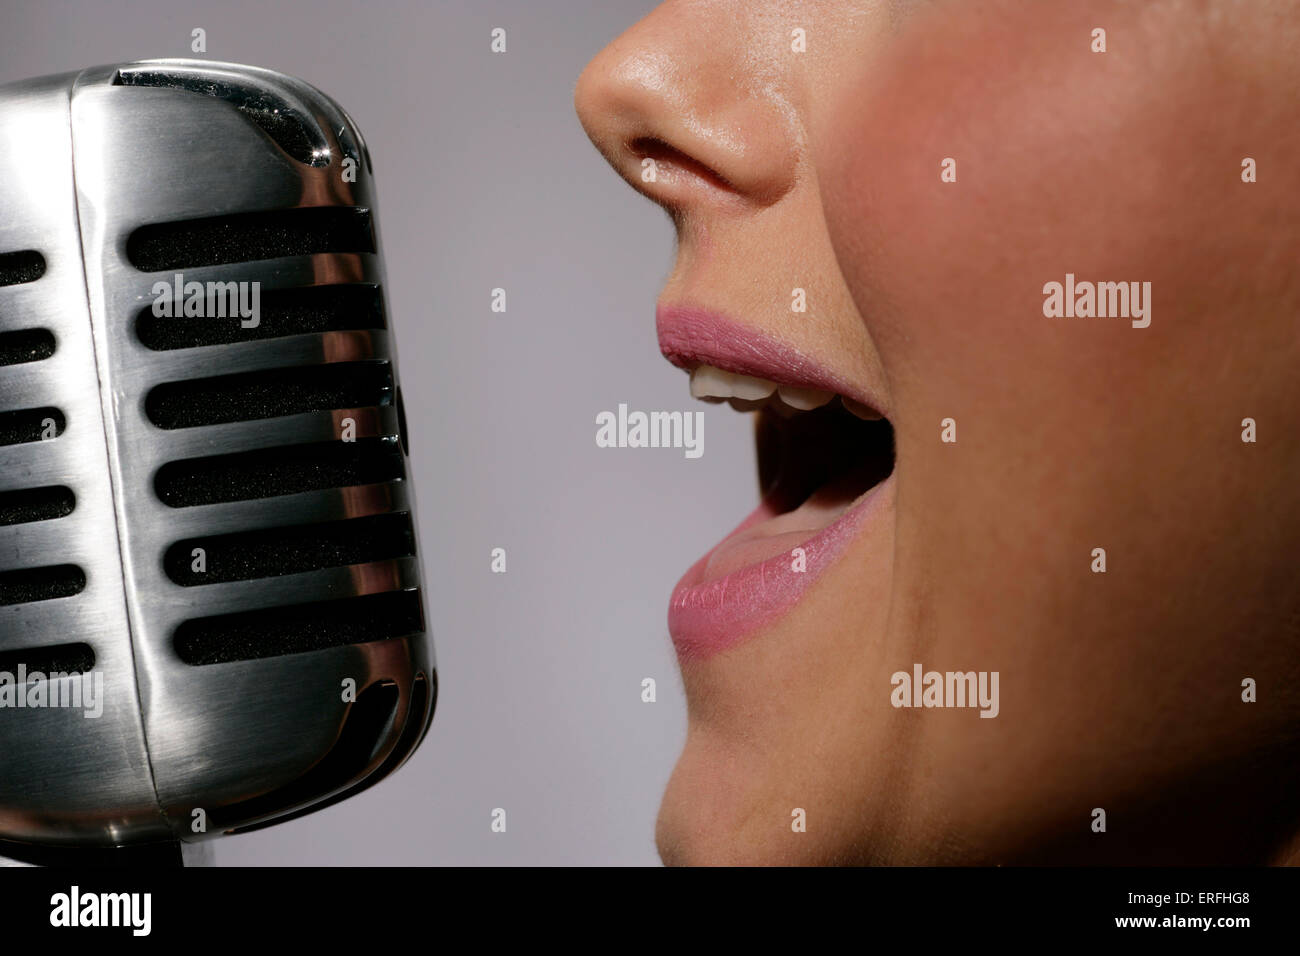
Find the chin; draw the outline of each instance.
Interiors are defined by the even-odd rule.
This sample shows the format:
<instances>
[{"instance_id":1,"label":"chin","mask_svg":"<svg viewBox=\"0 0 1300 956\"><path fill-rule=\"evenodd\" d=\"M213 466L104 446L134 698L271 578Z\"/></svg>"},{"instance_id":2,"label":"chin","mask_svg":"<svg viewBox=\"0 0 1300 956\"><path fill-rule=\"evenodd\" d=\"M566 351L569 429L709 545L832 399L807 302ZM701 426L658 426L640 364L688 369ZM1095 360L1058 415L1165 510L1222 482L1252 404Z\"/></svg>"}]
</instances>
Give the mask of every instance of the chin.
<instances>
[{"instance_id":1,"label":"chin","mask_svg":"<svg viewBox=\"0 0 1300 956\"><path fill-rule=\"evenodd\" d=\"M663 863L668 866L751 866L778 862L773 834L760 832L765 828L756 825L756 821L774 815L763 812L760 801L753 796L753 779L737 770L713 765L694 740L697 735L692 732L673 772L661 803L656 825L656 844Z\"/></svg>"},{"instance_id":2,"label":"chin","mask_svg":"<svg viewBox=\"0 0 1300 956\"><path fill-rule=\"evenodd\" d=\"M666 866L798 866L856 862L811 832L795 833L791 827L791 805L776 765L758 766L705 732L692 727L661 802L654 835L661 860Z\"/></svg>"}]
</instances>

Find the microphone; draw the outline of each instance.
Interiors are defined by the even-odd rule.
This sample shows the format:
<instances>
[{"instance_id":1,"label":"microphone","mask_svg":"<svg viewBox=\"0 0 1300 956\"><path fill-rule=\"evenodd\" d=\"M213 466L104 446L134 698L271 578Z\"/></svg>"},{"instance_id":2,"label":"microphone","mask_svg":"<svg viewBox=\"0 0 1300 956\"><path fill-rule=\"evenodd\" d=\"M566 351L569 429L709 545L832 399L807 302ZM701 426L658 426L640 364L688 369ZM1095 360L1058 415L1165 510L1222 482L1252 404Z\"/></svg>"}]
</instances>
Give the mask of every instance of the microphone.
<instances>
[{"instance_id":1,"label":"microphone","mask_svg":"<svg viewBox=\"0 0 1300 956\"><path fill-rule=\"evenodd\" d=\"M402 402L377 229L371 158L352 120L335 102L304 82L269 70L208 61L150 60L0 86L0 718L0 855L32 861L121 849L135 859L175 858L169 848L286 821L359 793L397 769L417 748L432 719L438 681L426 619Z\"/></svg>"}]
</instances>

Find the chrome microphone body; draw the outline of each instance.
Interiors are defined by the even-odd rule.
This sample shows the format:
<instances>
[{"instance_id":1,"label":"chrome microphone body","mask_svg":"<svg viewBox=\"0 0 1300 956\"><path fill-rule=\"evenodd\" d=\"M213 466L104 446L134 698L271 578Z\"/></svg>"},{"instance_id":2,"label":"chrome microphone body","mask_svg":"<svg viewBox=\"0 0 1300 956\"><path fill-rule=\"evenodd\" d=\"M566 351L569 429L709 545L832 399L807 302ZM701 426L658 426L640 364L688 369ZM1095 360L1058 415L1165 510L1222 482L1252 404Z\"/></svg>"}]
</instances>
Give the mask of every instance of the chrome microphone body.
<instances>
[{"instance_id":1,"label":"chrome microphone body","mask_svg":"<svg viewBox=\"0 0 1300 956\"><path fill-rule=\"evenodd\" d=\"M160 60L97 68L0 87L0 580L0 840L15 846L116 847L199 840L279 822L344 798L380 780L411 756L431 722L438 681L426 616L400 392L377 228L370 156L352 121L334 101L302 82L271 71L204 61Z\"/></svg>"}]
</instances>

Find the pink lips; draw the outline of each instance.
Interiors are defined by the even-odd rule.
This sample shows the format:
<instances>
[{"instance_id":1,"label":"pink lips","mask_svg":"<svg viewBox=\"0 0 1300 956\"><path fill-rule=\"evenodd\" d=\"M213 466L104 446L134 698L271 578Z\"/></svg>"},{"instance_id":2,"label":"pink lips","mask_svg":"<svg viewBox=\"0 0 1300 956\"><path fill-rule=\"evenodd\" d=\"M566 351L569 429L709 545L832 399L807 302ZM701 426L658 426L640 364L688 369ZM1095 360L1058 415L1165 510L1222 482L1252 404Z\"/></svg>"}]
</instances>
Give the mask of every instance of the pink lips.
<instances>
[{"instance_id":1,"label":"pink lips","mask_svg":"<svg viewBox=\"0 0 1300 956\"><path fill-rule=\"evenodd\" d=\"M816 579L833 563L873 511L890 476L828 524L780 553L719 575L711 570L715 553L740 551L746 531L776 515L765 501L732 532L689 569L674 589L669 608L669 629L680 660L701 660L740 642L796 605ZM784 384L832 391L884 411L876 396L863 393L788 345L703 309L661 307L656 314L661 351L672 363L688 370L703 364ZM735 563L724 560L717 562L725 568Z\"/></svg>"},{"instance_id":2,"label":"pink lips","mask_svg":"<svg viewBox=\"0 0 1300 956\"><path fill-rule=\"evenodd\" d=\"M701 660L736 644L796 605L813 582L837 559L873 510L891 477L875 487L837 519L797 546L804 554L800 563L794 549L710 581L705 574L712 553L755 523L770 518L773 513L765 501L717 546L693 565L677 584L671 597L668 619L670 633L681 661ZM795 570L801 562L804 570Z\"/></svg>"},{"instance_id":3,"label":"pink lips","mask_svg":"<svg viewBox=\"0 0 1300 956\"><path fill-rule=\"evenodd\" d=\"M787 344L722 316L694 307L661 307L657 308L656 321L661 353L673 364L688 370L704 364L732 372L766 379L775 383L831 391L864 404L888 416L880 396L866 393Z\"/></svg>"}]
</instances>

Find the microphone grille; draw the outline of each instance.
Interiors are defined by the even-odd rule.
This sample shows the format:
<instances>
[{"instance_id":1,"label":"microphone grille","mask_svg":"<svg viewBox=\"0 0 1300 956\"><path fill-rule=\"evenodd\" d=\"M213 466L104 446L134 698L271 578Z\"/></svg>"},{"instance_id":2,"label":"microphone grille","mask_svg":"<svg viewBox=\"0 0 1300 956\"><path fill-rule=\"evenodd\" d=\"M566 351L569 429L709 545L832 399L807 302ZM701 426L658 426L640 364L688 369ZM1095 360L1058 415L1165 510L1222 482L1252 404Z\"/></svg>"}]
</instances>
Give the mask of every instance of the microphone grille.
<instances>
[{"instance_id":1,"label":"microphone grille","mask_svg":"<svg viewBox=\"0 0 1300 956\"><path fill-rule=\"evenodd\" d=\"M103 673L105 713L95 721L46 715L39 739L85 751L57 801L0 775L0 838L37 842L126 843L248 830L319 808L375 783L410 756L431 721L437 680L426 621L402 400L384 286L370 158L352 120L331 100L302 82L270 71L227 64L173 60L101 68L0 90L0 146L8 135L26 161L61 152L41 191L0 195L0 211L19 206L38 241L0 255L0 453L61 462L58 468L0 471L0 669L13 654ZM4 288L19 282L44 293L46 322L17 320L23 305ZM45 195L58 174L76 201L52 211ZM77 798L71 780L98 776L105 784ZM49 768L27 743L22 771ZM72 640L29 639L33 626ZM30 127L44 119L48 141L34 142ZM62 109L62 142L50 117ZM46 368L19 381L15 370Z\"/></svg>"}]
</instances>

